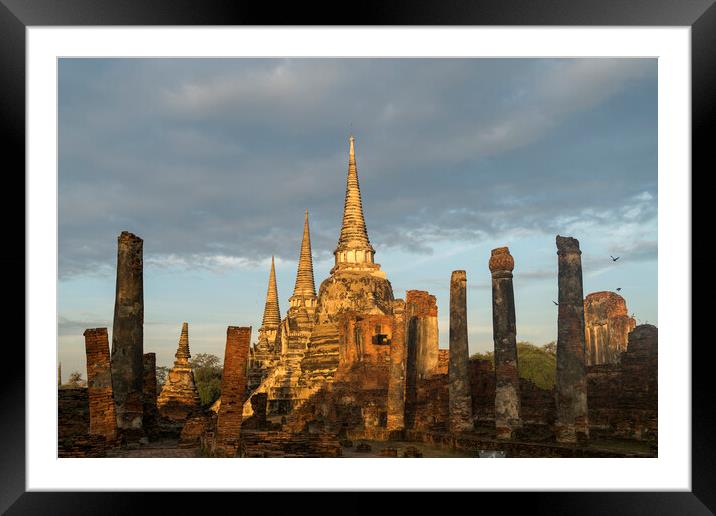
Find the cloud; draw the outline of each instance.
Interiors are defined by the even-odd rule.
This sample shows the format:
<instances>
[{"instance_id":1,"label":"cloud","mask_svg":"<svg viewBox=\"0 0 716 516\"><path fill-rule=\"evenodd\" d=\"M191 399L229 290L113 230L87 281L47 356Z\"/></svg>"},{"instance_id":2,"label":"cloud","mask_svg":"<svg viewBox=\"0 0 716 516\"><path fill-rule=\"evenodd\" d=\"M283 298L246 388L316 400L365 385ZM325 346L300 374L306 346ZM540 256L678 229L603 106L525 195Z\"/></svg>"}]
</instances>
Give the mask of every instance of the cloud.
<instances>
[{"instance_id":1,"label":"cloud","mask_svg":"<svg viewBox=\"0 0 716 516\"><path fill-rule=\"evenodd\" d=\"M265 261L261 260L252 261L243 257L222 255L193 255L185 256L174 254L168 255L153 255L144 260L147 267L165 268L192 269L198 269L209 270L219 272L237 268L257 267Z\"/></svg>"},{"instance_id":2,"label":"cloud","mask_svg":"<svg viewBox=\"0 0 716 516\"><path fill-rule=\"evenodd\" d=\"M322 103L324 95L334 94L344 86L347 76L341 69L347 66L335 61L310 60L301 62L283 59L274 61L257 60L232 72L225 73L220 71L212 76L183 82L161 90L160 97L165 108L176 116L186 116L196 119L210 118L216 115L234 114L238 116L249 114L260 118L260 111L279 109L289 116L302 115L317 108Z\"/></svg>"},{"instance_id":3,"label":"cloud","mask_svg":"<svg viewBox=\"0 0 716 516\"><path fill-rule=\"evenodd\" d=\"M82 335L87 328L111 328L113 322L100 318L94 318L87 320L75 320L62 316L58 316L58 333L60 336L71 335Z\"/></svg>"},{"instance_id":4,"label":"cloud","mask_svg":"<svg viewBox=\"0 0 716 516\"><path fill-rule=\"evenodd\" d=\"M656 60L608 59L250 59L82 60L62 59L59 68L59 277L113 273L117 234L126 229L144 237L147 266L223 270L255 266L272 255L292 262L299 255L303 210L310 209L313 250L317 260L329 260L338 236L345 185L348 131L357 133L358 167L369 235L376 248L431 256L442 242L478 242L497 235L588 231L600 225L618 228L613 247L634 245L636 232L656 223ZM633 252L649 254L643 246Z\"/></svg>"}]
</instances>

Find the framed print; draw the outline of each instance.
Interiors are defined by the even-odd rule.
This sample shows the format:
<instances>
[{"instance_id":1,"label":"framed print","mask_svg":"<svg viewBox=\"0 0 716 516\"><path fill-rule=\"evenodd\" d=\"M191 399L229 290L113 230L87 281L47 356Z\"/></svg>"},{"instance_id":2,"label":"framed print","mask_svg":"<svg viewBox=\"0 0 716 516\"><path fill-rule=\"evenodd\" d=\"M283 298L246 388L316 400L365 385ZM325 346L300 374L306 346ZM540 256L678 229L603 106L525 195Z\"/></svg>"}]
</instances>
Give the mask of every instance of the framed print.
<instances>
[{"instance_id":1,"label":"framed print","mask_svg":"<svg viewBox=\"0 0 716 516\"><path fill-rule=\"evenodd\" d=\"M2 507L12 513L50 510L92 512L120 497L124 508L138 500L133 493L84 493L69 502L65 491L520 491L538 512L707 513L714 508L712 418L706 381L707 349L692 337L691 237L692 170L712 163L705 131L712 125L716 9L710 3L635 3L628 9L588 3L539 9L484 3L411 9L396 3L361 9L350 27L328 18L321 27L290 10L271 16L215 6L157 8L5 2L2 8L3 111L10 146L25 171L27 255L12 254L7 267L26 270L26 349L7 379L6 472Z\"/></svg>"}]
</instances>

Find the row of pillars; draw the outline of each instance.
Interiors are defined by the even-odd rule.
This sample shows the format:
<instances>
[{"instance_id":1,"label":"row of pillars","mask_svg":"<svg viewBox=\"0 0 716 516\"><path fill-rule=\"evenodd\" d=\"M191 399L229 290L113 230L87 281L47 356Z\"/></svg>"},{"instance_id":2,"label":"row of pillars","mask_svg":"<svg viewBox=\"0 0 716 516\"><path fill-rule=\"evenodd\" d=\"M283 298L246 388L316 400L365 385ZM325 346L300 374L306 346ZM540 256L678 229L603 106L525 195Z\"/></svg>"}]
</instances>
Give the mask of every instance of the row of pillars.
<instances>
[{"instance_id":1,"label":"row of pillars","mask_svg":"<svg viewBox=\"0 0 716 516\"><path fill-rule=\"evenodd\" d=\"M110 415L114 409L117 430L128 438L144 437L143 420L147 410L145 400L145 376L154 376L153 400L156 404L156 376L145 374L145 361L154 362L143 354L143 270L142 239L124 231L118 238L117 277L111 360L106 360L106 329L89 330L85 333L88 364L88 384L90 399L91 432L114 437ZM556 390L557 419L555 429L559 442L576 442L578 435L588 437L585 361L585 344L581 254L578 241L574 238L557 236L559 301ZM512 281L514 260L505 246L492 251L489 266L492 275L493 321L496 384L495 421L498 438L511 438L513 431L521 426L514 295ZM473 430L472 408L468 368L469 354L468 345L465 271L453 271L450 285L450 343L448 373L449 393L449 426L452 433ZM221 407L217 424L217 453L225 455L236 454L246 385L246 372L251 327L228 327L227 332ZM396 430L405 428L406 344L405 302L399 300L395 302L393 341L391 348L388 399L388 429ZM108 405L108 394L115 401Z\"/></svg>"},{"instance_id":2,"label":"row of pillars","mask_svg":"<svg viewBox=\"0 0 716 516\"><path fill-rule=\"evenodd\" d=\"M580 438L588 438L584 317L581 257L578 241L574 238L557 236L558 274L558 324L556 390L557 416L555 426L555 434L559 442L574 443ZM492 249L489 265L492 279L492 305L495 372L496 379L495 408L496 435L498 439L511 439L515 430L522 426L516 333L516 324L513 282L514 260L507 247ZM457 270L451 274L448 382L449 396L449 430L455 433L471 431L474 427L468 365L469 358L467 318L467 279L465 270ZM405 415L406 382L405 303L398 299L394 307L394 328L391 348L388 396L388 431L394 431L406 428Z\"/></svg>"}]
</instances>

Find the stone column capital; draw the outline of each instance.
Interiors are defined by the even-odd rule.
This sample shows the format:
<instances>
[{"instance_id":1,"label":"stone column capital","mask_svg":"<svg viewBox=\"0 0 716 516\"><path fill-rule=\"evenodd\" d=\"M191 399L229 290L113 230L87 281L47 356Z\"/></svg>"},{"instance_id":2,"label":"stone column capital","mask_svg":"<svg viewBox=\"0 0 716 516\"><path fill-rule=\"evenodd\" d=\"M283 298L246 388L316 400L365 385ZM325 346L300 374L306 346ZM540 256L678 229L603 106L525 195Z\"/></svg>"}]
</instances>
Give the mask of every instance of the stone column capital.
<instances>
[{"instance_id":1,"label":"stone column capital","mask_svg":"<svg viewBox=\"0 0 716 516\"><path fill-rule=\"evenodd\" d=\"M572 237L563 237L558 235L556 236L557 254L560 255L570 254L572 253L582 255L579 245L579 241Z\"/></svg>"},{"instance_id":2,"label":"stone column capital","mask_svg":"<svg viewBox=\"0 0 716 516\"><path fill-rule=\"evenodd\" d=\"M500 275L505 275L505 277L512 277L511 273L514 268L514 259L511 255L508 247L501 247L492 250L489 262L489 268L494 278Z\"/></svg>"}]
</instances>

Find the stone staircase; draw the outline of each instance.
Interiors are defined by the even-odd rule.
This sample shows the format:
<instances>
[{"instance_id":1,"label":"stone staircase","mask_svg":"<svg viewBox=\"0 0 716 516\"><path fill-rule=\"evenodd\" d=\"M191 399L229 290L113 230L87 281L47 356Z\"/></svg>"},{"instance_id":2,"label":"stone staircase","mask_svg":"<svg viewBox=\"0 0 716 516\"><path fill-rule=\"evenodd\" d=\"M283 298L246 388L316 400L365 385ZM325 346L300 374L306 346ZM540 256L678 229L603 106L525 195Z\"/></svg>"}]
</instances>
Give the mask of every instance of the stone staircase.
<instances>
[{"instance_id":1,"label":"stone staircase","mask_svg":"<svg viewBox=\"0 0 716 516\"><path fill-rule=\"evenodd\" d=\"M288 355L265 377L257 389L253 392L251 396L257 393L266 393L268 398L268 414L287 413L301 405L310 395L312 390L300 384L301 372L301 356L294 356ZM251 397L248 398L243 407L243 417L247 418L253 416L253 410L251 404Z\"/></svg>"}]
</instances>

